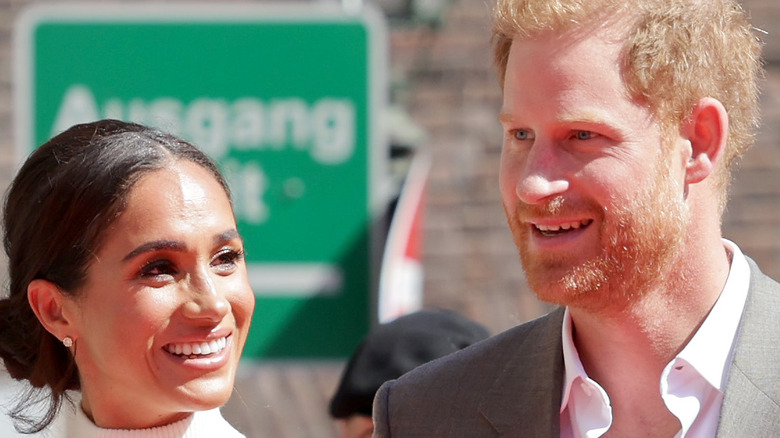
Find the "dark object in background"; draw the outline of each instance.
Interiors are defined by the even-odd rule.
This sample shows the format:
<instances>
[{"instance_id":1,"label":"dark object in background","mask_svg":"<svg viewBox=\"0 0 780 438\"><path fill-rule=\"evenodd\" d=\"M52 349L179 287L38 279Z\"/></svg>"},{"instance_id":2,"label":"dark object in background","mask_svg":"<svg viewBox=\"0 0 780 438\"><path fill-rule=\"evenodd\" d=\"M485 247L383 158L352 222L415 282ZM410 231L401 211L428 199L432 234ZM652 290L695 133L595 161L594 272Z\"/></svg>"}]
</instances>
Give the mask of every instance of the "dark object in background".
<instances>
[{"instance_id":1,"label":"dark object in background","mask_svg":"<svg viewBox=\"0 0 780 438\"><path fill-rule=\"evenodd\" d=\"M402 316L390 322L378 326L368 334L354 352L346 367L336 392L330 403L330 413L335 418L345 418L356 414L371 417L374 394L384 382L397 378L420 365L452 353L488 337L490 332L481 325L466 318L456 312L441 310L425 310Z\"/></svg>"}]
</instances>

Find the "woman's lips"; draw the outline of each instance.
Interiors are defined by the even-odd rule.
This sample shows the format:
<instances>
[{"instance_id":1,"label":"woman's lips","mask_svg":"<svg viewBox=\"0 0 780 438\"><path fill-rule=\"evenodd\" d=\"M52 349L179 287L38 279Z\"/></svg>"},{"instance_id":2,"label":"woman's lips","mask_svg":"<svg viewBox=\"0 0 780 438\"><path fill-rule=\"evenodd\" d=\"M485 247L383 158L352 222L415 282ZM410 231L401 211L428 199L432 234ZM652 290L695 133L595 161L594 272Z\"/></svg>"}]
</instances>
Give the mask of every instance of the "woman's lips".
<instances>
[{"instance_id":1,"label":"woman's lips","mask_svg":"<svg viewBox=\"0 0 780 438\"><path fill-rule=\"evenodd\" d=\"M227 345L227 336L226 336L208 341L187 343L172 343L168 344L163 347L166 351L174 355L191 358L196 358L220 353Z\"/></svg>"}]
</instances>

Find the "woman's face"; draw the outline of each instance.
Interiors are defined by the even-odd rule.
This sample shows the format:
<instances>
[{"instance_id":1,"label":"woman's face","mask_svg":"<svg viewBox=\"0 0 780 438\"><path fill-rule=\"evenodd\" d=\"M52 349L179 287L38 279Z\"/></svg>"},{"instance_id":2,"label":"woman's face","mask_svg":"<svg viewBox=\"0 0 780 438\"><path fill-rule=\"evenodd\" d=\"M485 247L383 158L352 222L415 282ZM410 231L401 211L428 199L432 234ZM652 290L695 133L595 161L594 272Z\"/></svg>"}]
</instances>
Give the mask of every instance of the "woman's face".
<instances>
[{"instance_id":1,"label":"woman's face","mask_svg":"<svg viewBox=\"0 0 780 438\"><path fill-rule=\"evenodd\" d=\"M125 210L106 232L105 240L88 269L86 283L75 298L65 300L63 311L73 323L70 335L75 339L75 358L81 379L84 412L99 426L110 428L143 428L167 424L185 417L191 412L219 407L231 396L236 369L247 335L254 306L254 295L248 283L242 243L227 196L221 186L208 171L189 161L181 160L170 166L143 176L130 191Z\"/></svg>"}]
</instances>

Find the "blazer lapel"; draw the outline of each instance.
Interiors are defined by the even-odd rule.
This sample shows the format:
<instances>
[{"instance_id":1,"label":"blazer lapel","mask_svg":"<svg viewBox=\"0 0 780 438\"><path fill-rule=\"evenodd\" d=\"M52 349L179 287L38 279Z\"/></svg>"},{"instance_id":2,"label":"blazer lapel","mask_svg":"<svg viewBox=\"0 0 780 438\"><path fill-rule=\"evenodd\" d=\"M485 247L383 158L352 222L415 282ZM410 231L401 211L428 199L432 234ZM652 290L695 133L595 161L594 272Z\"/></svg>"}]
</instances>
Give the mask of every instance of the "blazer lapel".
<instances>
[{"instance_id":1,"label":"blazer lapel","mask_svg":"<svg viewBox=\"0 0 780 438\"><path fill-rule=\"evenodd\" d=\"M723 438L739 436L762 437L778 436L780 432L780 313L780 285L762 273L753 261L748 259L751 269L750 287L746 304L739 330L733 359L726 384L717 437Z\"/></svg>"},{"instance_id":2,"label":"blazer lapel","mask_svg":"<svg viewBox=\"0 0 780 438\"><path fill-rule=\"evenodd\" d=\"M510 357L506 360L505 365L485 395L480 406L480 412L500 435L534 438L553 438L559 435L559 417L564 369L562 356L561 333L562 319L564 312L562 308L534 322L532 327L511 347Z\"/></svg>"}]
</instances>

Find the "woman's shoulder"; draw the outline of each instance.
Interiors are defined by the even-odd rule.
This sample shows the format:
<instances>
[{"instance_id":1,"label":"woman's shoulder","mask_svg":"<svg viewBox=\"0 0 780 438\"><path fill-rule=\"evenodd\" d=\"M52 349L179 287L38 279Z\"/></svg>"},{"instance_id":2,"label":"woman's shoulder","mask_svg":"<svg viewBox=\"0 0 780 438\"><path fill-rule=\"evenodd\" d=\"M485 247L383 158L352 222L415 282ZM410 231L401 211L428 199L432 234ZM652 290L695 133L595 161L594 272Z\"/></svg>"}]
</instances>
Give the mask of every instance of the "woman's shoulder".
<instances>
[{"instance_id":1,"label":"woman's shoulder","mask_svg":"<svg viewBox=\"0 0 780 438\"><path fill-rule=\"evenodd\" d=\"M219 408L207 411L197 412L193 415L193 420L183 438L201 438L218 436L228 438L244 438L246 437L237 430L223 417Z\"/></svg>"}]
</instances>

